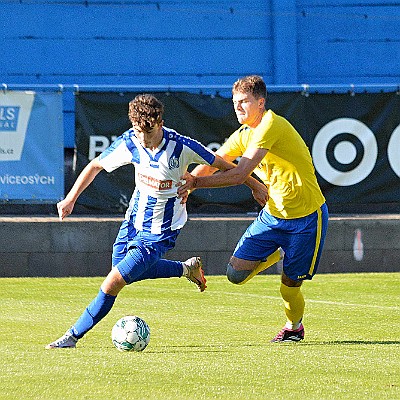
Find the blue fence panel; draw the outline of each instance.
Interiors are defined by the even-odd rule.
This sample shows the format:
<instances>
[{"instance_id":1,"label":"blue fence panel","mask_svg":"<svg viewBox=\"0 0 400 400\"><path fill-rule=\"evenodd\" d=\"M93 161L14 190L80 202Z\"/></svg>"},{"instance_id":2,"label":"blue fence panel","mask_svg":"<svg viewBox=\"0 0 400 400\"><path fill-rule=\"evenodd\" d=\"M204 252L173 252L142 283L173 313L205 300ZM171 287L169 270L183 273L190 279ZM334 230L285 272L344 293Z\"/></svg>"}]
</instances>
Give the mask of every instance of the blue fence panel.
<instances>
[{"instance_id":1,"label":"blue fence panel","mask_svg":"<svg viewBox=\"0 0 400 400\"><path fill-rule=\"evenodd\" d=\"M0 74L1 80L12 83L83 83L136 84L157 83L178 84L183 82L188 84L219 83L231 83L232 79L251 71L271 78L273 66L268 60L272 60L272 31L268 6L260 0L248 5L240 1L218 2L121 2L57 2L45 1L1 4L0 9L3 18L0 33L3 38L0 47L2 54L9 54L2 63Z\"/></svg>"},{"instance_id":2,"label":"blue fence panel","mask_svg":"<svg viewBox=\"0 0 400 400\"><path fill-rule=\"evenodd\" d=\"M344 1L333 4L329 4L313 1L307 1L298 6L298 58L299 62L298 79L303 82L312 83L326 83L328 78L333 82L340 83L348 82L361 83L395 83L400 81L400 34L398 28L400 21L400 4L380 2L380 4L364 2L357 5Z\"/></svg>"}]
</instances>

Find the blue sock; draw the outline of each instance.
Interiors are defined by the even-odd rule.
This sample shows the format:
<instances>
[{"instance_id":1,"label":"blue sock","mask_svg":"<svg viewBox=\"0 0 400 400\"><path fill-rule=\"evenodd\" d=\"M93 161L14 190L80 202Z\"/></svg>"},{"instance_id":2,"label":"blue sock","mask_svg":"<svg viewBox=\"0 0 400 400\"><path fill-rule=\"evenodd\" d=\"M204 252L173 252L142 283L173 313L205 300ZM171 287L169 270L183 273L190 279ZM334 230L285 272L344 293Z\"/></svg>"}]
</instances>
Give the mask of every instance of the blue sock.
<instances>
[{"instance_id":1,"label":"blue sock","mask_svg":"<svg viewBox=\"0 0 400 400\"><path fill-rule=\"evenodd\" d=\"M91 329L103 318L106 316L111 309L115 301L116 297L111 295L106 294L100 289L96 298L92 301L79 318L76 322L71 328L70 331L75 337L79 339L82 337Z\"/></svg>"}]
</instances>

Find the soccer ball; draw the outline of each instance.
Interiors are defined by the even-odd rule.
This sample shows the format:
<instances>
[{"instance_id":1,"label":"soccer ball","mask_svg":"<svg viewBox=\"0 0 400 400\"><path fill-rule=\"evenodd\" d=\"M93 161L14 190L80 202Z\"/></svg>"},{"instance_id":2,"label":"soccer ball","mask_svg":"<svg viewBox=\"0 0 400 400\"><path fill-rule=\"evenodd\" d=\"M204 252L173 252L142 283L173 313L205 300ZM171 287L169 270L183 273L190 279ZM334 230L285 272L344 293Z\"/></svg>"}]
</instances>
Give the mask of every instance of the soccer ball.
<instances>
[{"instance_id":1,"label":"soccer ball","mask_svg":"<svg viewBox=\"0 0 400 400\"><path fill-rule=\"evenodd\" d=\"M114 346L121 351L143 351L147 346L150 340L150 328L144 320L136 316L125 316L118 320L112 329L111 336Z\"/></svg>"}]
</instances>

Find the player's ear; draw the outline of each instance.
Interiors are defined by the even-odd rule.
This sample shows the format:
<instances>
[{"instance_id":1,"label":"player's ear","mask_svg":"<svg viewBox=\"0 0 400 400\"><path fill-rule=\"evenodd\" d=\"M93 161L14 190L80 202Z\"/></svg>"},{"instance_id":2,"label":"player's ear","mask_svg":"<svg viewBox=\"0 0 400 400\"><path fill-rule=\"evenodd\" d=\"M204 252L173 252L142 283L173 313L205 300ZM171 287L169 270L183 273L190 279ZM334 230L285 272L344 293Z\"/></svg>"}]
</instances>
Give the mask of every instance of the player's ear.
<instances>
[{"instance_id":1,"label":"player's ear","mask_svg":"<svg viewBox=\"0 0 400 400\"><path fill-rule=\"evenodd\" d=\"M261 108L265 108L266 99L262 97L259 99L259 107Z\"/></svg>"}]
</instances>

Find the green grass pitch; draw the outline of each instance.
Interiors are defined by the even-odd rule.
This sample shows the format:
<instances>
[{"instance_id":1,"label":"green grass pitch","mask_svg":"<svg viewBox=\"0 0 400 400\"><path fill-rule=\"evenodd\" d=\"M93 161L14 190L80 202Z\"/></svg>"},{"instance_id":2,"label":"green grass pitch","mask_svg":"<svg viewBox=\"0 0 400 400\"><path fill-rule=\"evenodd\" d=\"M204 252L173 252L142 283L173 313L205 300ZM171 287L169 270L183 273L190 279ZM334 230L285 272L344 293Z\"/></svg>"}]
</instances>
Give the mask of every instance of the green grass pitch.
<instances>
[{"instance_id":1,"label":"green grass pitch","mask_svg":"<svg viewBox=\"0 0 400 400\"><path fill-rule=\"evenodd\" d=\"M163 399L244 399L305 399L400 399L400 273L371 273L367 274L321 274L302 286L306 300L305 339L302 343L268 343L285 322L282 303L279 293L279 275L259 275L243 286L232 285L222 276L208 276L208 289L201 294L186 279L150 280L131 285L122 291L109 315L80 341L76 349L45 350L44 346L60 336L76 319L98 291L103 278L0 278L0 399ZM137 314L149 324L151 331L150 343L143 353L121 353L113 347L110 337L112 326L121 316Z\"/></svg>"}]
</instances>

